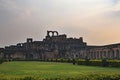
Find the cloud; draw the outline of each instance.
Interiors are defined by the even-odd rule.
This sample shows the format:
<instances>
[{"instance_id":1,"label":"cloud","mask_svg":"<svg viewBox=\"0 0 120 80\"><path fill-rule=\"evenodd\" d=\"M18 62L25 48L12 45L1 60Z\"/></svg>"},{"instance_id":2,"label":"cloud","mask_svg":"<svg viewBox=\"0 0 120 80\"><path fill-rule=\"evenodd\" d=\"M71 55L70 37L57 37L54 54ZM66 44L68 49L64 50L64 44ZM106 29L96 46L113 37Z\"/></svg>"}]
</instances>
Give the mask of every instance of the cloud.
<instances>
[{"instance_id":1,"label":"cloud","mask_svg":"<svg viewBox=\"0 0 120 80\"><path fill-rule=\"evenodd\" d=\"M110 2L113 6L118 4L120 1L120 0L109 0Z\"/></svg>"},{"instance_id":2,"label":"cloud","mask_svg":"<svg viewBox=\"0 0 120 80\"><path fill-rule=\"evenodd\" d=\"M105 10L104 14L103 12L105 18L107 18L115 20L119 20L120 18L120 0L110 0L112 1L110 2L115 4L110 6Z\"/></svg>"},{"instance_id":3,"label":"cloud","mask_svg":"<svg viewBox=\"0 0 120 80\"><path fill-rule=\"evenodd\" d=\"M0 0L0 38L3 40L5 40L5 42L1 42L0 40L0 44L4 45L9 44L13 42L16 43L20 41L22 42L23 41L28 37L32 37L38 40L42 40L45 35L47 30L56 30L60 32L60 33L64 33L68 34L69 37L74 36L72 37L77 37L84 36L87 42L97 44L99 43L96 41L100 40L100 43L106 44L112 42L112 41L109 41L110 37L110 35L113 36L114 36L114 41L120 40L116 35L116 31L118 35L119 34L118 31L120 25L119 20L120 22L120 1L118 0ZM113 34L111 33L108 37L108 35L112 30ZM108 30L107 31L106 34L104 30ZM108 43L107 41L108 39Z\"/></svg>"}]
</instances>

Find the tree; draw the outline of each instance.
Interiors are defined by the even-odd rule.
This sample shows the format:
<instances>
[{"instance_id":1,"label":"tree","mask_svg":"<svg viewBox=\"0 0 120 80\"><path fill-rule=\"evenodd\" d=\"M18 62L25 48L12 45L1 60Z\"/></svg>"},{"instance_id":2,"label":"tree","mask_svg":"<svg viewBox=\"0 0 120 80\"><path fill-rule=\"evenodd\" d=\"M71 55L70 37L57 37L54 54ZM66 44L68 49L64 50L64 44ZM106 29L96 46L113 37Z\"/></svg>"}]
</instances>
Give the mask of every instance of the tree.
<instances>
[{"instance_id":1,"label":"tree","mask_svg":"<svg viewBox=\"0 0 120 80\"><path fill-rule=\"evenodd\" d=\"M4 61L1 57L0 59L0 63L1 65Z\"/></svg>"},{"instance_id":2,"label":"tree","mask_svg":"<svg viewBox=\"0 0 120 80\"><path fill-rule=\"evenodd\" d=\"M107 60L108 59L104 58L102 60L102 66L104 67L108 66Z\"/></svg>"},{"instance_id":3,"label":"tree","mask_svg":"<svg viewBox=\"0 0 120 80\"><path fill-rule=\"evenodd\" d=\"M86 55L85 59L86 65L90 65L90 57L89 59Z\"/></svg>"},{"instance_id":4,"label":"tree","mask_svg":"<svg viewBox=\"0 0 120 80\"><path fill-rule=\"evenodd\" d=\"M74 58L72 61L72 62L74 66L76 62Z\"/></svg>"}]
</instances>

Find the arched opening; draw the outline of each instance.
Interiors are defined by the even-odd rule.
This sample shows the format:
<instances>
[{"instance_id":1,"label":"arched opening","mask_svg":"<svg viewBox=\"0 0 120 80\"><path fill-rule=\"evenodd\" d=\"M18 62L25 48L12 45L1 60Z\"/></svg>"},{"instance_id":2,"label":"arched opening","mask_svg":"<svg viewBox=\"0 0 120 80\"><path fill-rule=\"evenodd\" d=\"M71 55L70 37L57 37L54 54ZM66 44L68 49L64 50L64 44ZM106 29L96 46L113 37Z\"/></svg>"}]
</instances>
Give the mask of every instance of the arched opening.
<instances>
[{"instance_id":1,"label":"arched opening","mask_svg":"<svg viewBox=\"0 0 120 80\"><path fill-rule=\"evenodd\" d=\"M33 42L33 39L31 38L27 38L27 43L29 43Z\"/></svg>"},{"instance_id":2,"label":"arched opening","mask_svg":"<svg viewBox=\"0 0 120 80\"><path fill-rule=\"evenodd\" d=\"M53 32L49 32L49 36L52 37L53 36Z\"/></svg>"},{"instance_id":3,"label":"arched opening","mask_svg":"<svg viewBox=\"0 0 120 80\"><path fill-rule=\"evenodd\" d=\"M106 55L106 51L104 51L104 58L108 57Z\"/></svg>"},{"instance_id":4,"label":"arched opening","mask_svg":"<svg viewBox=\"0 0 120 80\"><path fill-rule=\"evenodd\" d=\"M91 52L91 59L93 59L93 52Z\"/></svg>"},{"instance_id":5,"label":"arched opening","mask_svg":"<svg viewBox=\"0 0 120 80\"><path fill-rule=\"evenodd\" d=\"M58 32L56 31L47 31L47 36L51 36L49 37L54 36L58 36Z\"/></svg>"},{"instance_id":6,"label":"arched opening","mask_svg":"<svg viewBox=\"0 0 120 80\"><path fill-rule=\"evenodd\" d=\"M52 31L47 31L47 36L51 36L50 37L54 35L54 32Z\"/></svg>"},{"instance_id":7,"label":"arched opening","mask_svg":"<svg viewBox=\"0 0 120 80\"><path fill-rule=\"evenodd\" d=\"M96 52L94 52L94 59L96 59Z\"/></svg>"},{"instance_id":8,"label":"arched opening","mask_svg":"<svg viewBox=\"0 0 120 80\"><path fill-rule=\"evenodd\" d=\"M108 51L107 56L109 58L111 58L110 53L110 51Z\"/></svg>"},{"instance_id":9,"label":"arched opening","mask_svg":"<svg viewBox=\"0 0 120 80\"><path fill-rule=\"evenodd\" d=\"M115 57L115 53L113 49L111 52L111 58L114 59Z\"/></svg>"},{"instance_id":10,"label":"arched opening","mask_svg":"<svg viewBox=\"0 0 120 80\"><path fill-rule=\"evenodd\" d=\"M58 36L58 32L56 31L54 31L54 36Z\"/></svg>"},{"instance_id":11,"label":"arched opening","mask_svg":"<svg viewBox=\"0 0 120 80\"><path fill-rule=\"evenodd\" d=\"M100 51L100 58L102 58L102 51Z\"/></svg>"},{"instance_id":12,"label":"arched opening","mask_svg":"<svg viewBox=\"0 0 120 80\"><path fill-rule=\"evenodd\" d=\"M97 51L97 58L99 59L100 58L99 53L99 51Z\"/></svg>"}]
</instances>

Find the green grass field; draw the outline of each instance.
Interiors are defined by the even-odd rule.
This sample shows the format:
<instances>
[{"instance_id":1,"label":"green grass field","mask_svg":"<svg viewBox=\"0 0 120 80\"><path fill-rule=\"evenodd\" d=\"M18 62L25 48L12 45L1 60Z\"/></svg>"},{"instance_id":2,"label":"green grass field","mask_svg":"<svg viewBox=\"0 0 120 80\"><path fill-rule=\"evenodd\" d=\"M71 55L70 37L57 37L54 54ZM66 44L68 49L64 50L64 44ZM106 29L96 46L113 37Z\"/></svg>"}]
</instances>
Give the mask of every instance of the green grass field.
<instances>
[{"instance_id":1,"label":"green grass field","mask_svg":"<svg viewBox=\"0 0 120 80\"><path fill-rule=\"evenodd\" d=\"M105 75L109 74L111 75L112 74L120 74L120 68L103 67L101 67L87 66L73 65L69 63L62 63L46 62L40 62L30 61L26 62L28 61L19 62L15 61L16 62L6 62L0 65L0 77L11 78L16 78L14 77L18 78L20 77L31 76L41 78L52 78L67 77L75 77L84 75L89 74L104 74L102 75L107 74Z\"/></svg>"}]
</instances>

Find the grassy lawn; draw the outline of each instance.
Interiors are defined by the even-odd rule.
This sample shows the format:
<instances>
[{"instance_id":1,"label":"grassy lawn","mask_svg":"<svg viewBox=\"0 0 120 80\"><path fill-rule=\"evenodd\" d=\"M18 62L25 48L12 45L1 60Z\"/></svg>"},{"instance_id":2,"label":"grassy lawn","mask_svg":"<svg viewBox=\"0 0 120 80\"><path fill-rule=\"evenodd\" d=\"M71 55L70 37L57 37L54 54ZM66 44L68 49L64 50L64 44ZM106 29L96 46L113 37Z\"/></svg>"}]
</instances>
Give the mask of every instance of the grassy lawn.
<instances>
[{"instance_id":1,"label":"grassy lawn","mask_svg":"<svg viewBox=\"0 0 120 80\"><path fill-rule=\"evenodd\" d=\"M19 62L15 61L16 62L6 62L0 65L0 76L11 78L16 77L32 76L33 76L41 78L49 78L64 77L73 77L82 75L87 74L92 74L90 73L95 74L97 73L100 74L98 73L103 74L120 74L120 68L103 67L101 67L87 66L73 65L69 63L62 63L46 62L35 62L30 61L26 62L28 61Z\"/></svg>"}]
</instances>

